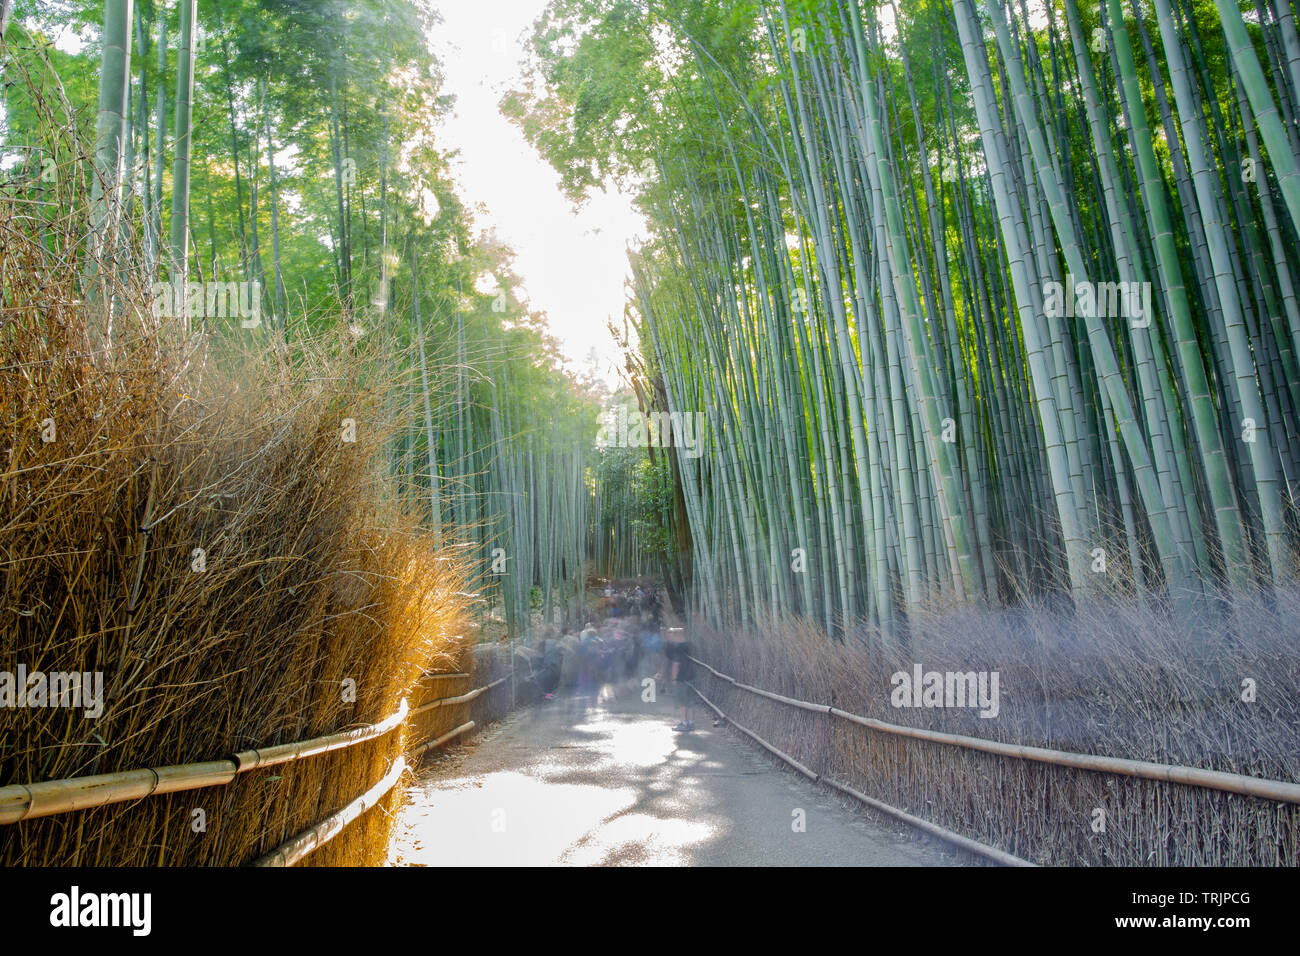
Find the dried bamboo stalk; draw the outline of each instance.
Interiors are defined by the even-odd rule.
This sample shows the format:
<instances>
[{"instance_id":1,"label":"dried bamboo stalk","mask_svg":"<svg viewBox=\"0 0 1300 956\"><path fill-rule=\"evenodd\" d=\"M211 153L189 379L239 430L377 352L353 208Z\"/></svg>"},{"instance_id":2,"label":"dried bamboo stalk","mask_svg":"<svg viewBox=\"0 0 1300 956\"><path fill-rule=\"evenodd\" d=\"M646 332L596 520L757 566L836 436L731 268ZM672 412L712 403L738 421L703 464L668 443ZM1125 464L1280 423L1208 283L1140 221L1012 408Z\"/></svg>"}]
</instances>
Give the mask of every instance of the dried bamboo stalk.
<instances>
[{"instance_id":1,"label":"dried bamboo stalk","mask_svg":"<svg viewBox=\"0 0 1300 956\"><path fill-rule=\"evenodd\" d=\"M377 783L359 797L311 828L296 835L274 850L250 864L259 867L285 867L292 866L339 834L348 824L376 805L379 801L396 783L406 768L406 758L399 756L388 773Z\"/></svg>"},{"instance_id":2,"label":"dried bamboo stalk","mask_svg":"<svg viewBox=\"0 0 1300 956\"><path fill-rule=\"evenodd\" d=\"M228 784L238 774L233 760L220 760L211 762L144 769L37 783L12 785L0 788L0 825L18 821L142 798L157 794Z\"/></svg>"}]
</instances>

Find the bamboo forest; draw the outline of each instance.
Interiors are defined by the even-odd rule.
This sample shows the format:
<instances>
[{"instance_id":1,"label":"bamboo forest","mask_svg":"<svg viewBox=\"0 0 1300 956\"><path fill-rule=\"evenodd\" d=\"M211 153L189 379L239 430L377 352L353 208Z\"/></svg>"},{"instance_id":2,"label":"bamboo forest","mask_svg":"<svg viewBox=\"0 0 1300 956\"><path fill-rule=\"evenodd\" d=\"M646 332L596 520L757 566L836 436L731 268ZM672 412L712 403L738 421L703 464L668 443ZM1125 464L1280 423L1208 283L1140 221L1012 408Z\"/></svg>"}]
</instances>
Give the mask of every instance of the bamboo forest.
<instances>
[{"instance_id":1,"label":"bamboo forest","mask_svg":"<svg viewBox=\"0 0 1300 956\"><path fill-rule=\"evenodd\" d=\"M452 865L1294 867L1300 854L1300 29L1290 0L0 0L0 857L6 868ZM129 925L150 934L148 908L109 913L107 894L24 883L50 927ZM1205 920L1116 883L1131 918ZM1249 892L1225 879L1213 926L1250 926Z\"/></svg>"}]
</instances>

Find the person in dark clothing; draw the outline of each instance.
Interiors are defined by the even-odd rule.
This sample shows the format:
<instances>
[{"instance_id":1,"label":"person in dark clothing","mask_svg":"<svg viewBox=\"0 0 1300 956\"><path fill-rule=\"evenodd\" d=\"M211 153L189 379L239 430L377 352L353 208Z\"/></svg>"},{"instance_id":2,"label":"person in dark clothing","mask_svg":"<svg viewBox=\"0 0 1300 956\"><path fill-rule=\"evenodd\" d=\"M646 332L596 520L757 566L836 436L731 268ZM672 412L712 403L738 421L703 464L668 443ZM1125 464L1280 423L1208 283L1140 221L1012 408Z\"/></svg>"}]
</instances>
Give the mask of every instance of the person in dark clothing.
<instances>
[{"instance_id":1,"label":"person in dark clothing","mask_svg":"<svg viewBox=\"0 0 1300 956\"><path fill-rule=\"evenodd\" d=\"M598 631L589 623L581 634L577 650L579 665L579 680L578 693L584 695L588 694L597 695L601 687L597 676L604 642Z\"/></svg>"},{"instance_id":2,"label":"person in dark clothing","mask_svg":"<svg viewBox=\"0 0 1300 956\"><path fill-rule=\"evenodd\" d=\"M539 649L541 654L540 663L534 675L538 688L547 700L554 699L554 693L559 684L561 676L561 658L562 650L558 642L550 638L546 638L541 642Z\"/></svg>"},{"instance_id":3,"label":"person in dark clothing","mask_svg":"<svg viewBox=\"0 0 1300 956\"><path fill-rule=\"evenodd\" d=\"M673 729L677 731L691 731L696 728L692 719L694 691L686 684L695 677L695 669L692 646L685 640L684 630L680 628L669 628L665 648L665 656L668 663L670 685L682 707L682 719Z\"/></svg>"},{"instance_id":4,"label":"person in dark clothing","mask_svg":"<svg viewBox=\"0 0 1300 956\"><path fill-rule=\"evenodd\" d=\"M663 611L661 600L656 594L649 601L648 609L652 625L657 628L662 625Z\"/></svg>"},{"instance_id":5,"label":"person in dark clothing","mask_svg":"<svg viewBox=\"0 0 1300 956\"><path fill-rule=\"evenodd\" d=\"M643 649L640 623L632 630L625 649L624 662L624 677L629 680L634 679L643 654Z\"/></svg>"},{"instance_id":6,"label":"person in dark clothing","mask_svg":"<svg viewBox=\"0 0 1300 956\"><path fill-rule=\"evenodd\" d=\"M598 687L602 688L613 680L615 671L615 665L622 641L622 628L615 627L611 633L608 629L601 642L596 661L596 680Z\"/></svg>"},{"instance_id":7,"label":"person in dark clothing","mask_svg":"<svg viewBox=\"0 0 1300 956\"><path fill-rule=\"evenodd\" d=\"M648 622L644 625L641 635L641 643L642 653L649 667L654 669L654 676L656 680L661 680L670 675L665 674L666 667L660 667L664 643L663 635L660 627L652 622Z\"/></svg>"}]
</instances>

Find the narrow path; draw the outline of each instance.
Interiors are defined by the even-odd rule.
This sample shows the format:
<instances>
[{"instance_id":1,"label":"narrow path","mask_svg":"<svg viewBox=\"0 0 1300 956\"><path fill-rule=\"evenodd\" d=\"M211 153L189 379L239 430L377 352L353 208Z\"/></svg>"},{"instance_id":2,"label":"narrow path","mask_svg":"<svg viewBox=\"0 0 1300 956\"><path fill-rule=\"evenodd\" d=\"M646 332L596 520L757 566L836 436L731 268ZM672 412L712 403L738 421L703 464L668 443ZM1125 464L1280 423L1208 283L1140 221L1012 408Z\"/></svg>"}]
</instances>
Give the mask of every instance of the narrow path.
<instances>
[{"instance_id":1,"label":"narrow path","mask_svg":"<svg viewBox=\"0 0 1300 956\"><path fill-rule=\"evenodd\" d=\"M488 730L463 757L442 757L423 773L400 817L391 860L395 865L646 865L693 866L800 865L960 866L970 861L937 843L908 834L848 806L844 800L777 766L768 756L726 727L714 728L705 708L697 708L697 731L680 735L671 729L678 717L672 701L642 702L639 689L628 685L602 694L602 701L568 696L522 711ZM803 832L795 829L802 810Z\"/></svg>"}]
</instances>

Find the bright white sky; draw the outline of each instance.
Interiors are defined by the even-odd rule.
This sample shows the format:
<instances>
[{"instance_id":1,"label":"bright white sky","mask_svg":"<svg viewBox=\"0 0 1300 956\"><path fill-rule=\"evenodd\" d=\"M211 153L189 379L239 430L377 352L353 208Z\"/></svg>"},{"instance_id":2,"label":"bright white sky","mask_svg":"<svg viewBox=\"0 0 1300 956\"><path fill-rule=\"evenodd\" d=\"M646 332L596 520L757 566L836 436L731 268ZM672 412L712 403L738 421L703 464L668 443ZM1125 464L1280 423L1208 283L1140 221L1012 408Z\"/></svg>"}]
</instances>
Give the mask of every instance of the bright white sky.
<instances>
[{"instance_id":1,"label":"bright white sky","mask_svg":"<svg viewBox=\"0 0 1300 956\"><path fill-rule=\"evenodd\" d=\"M519 296L548 315L550 327L572 367L586 369L593 348L597 358L596 374L612 386L618 381L619 352L605 325L611 316L621 329L628 271L625 244L646 231L643 219L632 209L629 197L615 193L599 194L576 212L560 190L558 174L528 145L522 133L497 110L502 94L513 87L522 67L524 43L547 0L434 0L444 20L429 41L444 67L447 92L457 97L454 114L445 120L440 146L461 152L453 167L460 197L471 207L477 228L494 230L516 253L514 268L525 286Z\"/></svg>"},{"instance_id":2,"label":"bright white sky","mask_svg":"<svg viewBox=\"0 0 1300 956\"><path fill-rule=\"evenodd\" d=\"M548 316L549 326L571 368L593 372L611 386L618 384L621 355L605 324L612 317L621 329L628 274L626 243L644 238L646 226L627 196L616 193L596 194L577 211L560 191L558 174L528 145L521 132L498 111L501 95L518 85L526 40L548 0L433 0L444 20L429 41L443 65L447 92L457 97L454 112L442 123L440 147L460 152L452 165L458 193L470 209L477 230L493 230L516 254L514 268L524 286L514 294ZM57 46L75 53L83 39L65 30Z\"/></svg>"}]
</instances>

